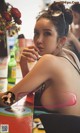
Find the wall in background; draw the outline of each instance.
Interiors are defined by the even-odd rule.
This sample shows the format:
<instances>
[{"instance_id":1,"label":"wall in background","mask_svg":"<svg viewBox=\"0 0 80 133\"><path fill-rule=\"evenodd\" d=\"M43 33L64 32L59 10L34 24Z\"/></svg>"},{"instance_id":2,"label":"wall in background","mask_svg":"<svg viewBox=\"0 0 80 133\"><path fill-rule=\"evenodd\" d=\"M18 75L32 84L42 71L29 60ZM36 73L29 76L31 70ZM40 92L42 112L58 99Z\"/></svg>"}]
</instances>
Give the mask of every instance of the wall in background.
<instances>
[{"instance_id":1,"label":"wall in background","mask_svg":"<svg viewBox=\"0 0 80 133\"><path fill-rule=\"evenodd\" d=\"M19 34L23 33L24 34L26 38L33 38L33 32L36 19L36 17L38 14L40 10L44 9L44 5L45 7L44 2L43 0L5 0L5 1L10 3L11 5L16 7L17 8L21 11L22 17L21 16L22 22L21 29L19 33Z\"/></svg>"},{"instance_id":2,"label":"wall in background","mask_svg":"<svg viewBox=\"0 0 80 133\"><path fill-rule=\"evenodd\" d=\"M45 5L53 2L54 1L59 1L61 0L4 0L7 2L8 2L19 9L20 10L22 15L21 20L22 18L22 24L21 29L19 33L19 34L23 33L24 34L26 38L31 38L29 39L33 38L33 35L34 31L32 30L34 30L34 26L35 24L36 18L39 12L40 11L45 8ZM75 2L80 0L62 0L61 1L68 2ZM68 7L69 7L69 4L65 5Z\"/></svg>"}]
</instances>

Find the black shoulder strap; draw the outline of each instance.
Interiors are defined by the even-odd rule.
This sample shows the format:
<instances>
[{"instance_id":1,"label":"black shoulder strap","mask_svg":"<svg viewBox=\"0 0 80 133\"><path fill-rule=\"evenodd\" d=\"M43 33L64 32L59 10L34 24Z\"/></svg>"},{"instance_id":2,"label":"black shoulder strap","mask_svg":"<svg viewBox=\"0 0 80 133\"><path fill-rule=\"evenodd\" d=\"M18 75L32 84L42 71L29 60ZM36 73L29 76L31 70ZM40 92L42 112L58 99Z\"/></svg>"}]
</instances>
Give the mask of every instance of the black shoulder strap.
<instances>
[{"instance_id":1,"label":"black shoulder strap","mask_svg":"<svg viewBox=\"0 0 80 133\"><path fill-rule=\"evenodd\" d=\"M77 71L79 74L80 76L80 70L78 66L77 67L72 63L70 59L64 56L60 56L68 60ZM76 63L76 65L77 65L77 64Z\"/></svg>"}]
</instances>

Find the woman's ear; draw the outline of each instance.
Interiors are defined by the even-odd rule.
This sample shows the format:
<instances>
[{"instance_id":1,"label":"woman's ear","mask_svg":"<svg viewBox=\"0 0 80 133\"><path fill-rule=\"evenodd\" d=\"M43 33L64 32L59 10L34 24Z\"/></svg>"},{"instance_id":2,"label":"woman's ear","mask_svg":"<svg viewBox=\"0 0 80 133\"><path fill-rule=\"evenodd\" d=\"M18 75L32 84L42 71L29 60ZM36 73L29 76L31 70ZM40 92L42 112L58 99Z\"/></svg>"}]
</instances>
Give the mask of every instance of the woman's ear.
<instances>
[{"instance_id":1,"label":"woman's ear","mask_svg":"<svg viewBox=\"0 0 80 133\"><path fill-rule=\"evenodd\" d=\"M65 36L61 38L59 38L58 42L59 40L58 44L59 42L60 47L63 47L65 44L67 40L67 37Z\"/></svg>"}]
</instances>

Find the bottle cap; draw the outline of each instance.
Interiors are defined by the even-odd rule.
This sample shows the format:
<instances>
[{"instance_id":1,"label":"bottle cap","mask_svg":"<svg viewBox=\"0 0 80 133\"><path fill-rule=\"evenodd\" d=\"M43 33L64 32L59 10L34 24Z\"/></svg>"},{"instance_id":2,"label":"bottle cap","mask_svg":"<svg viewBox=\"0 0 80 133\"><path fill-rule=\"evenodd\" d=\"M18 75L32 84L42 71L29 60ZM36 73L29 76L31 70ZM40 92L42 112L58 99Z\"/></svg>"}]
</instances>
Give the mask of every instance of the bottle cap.
<instances>
[{"instance_id":1,"label":"bottle cap","mask_svg":"<svg viewBox=\"0 0 80 133\"><path fill-rule=\"evenodd\" d=\"M25 38L24 34L20 34L19 36L18 34L18 39L23 38Z\"/></svg>"},{"instance_id":2,"label":"bottle cap","mask_svg":"<svg viewBox=\"0 0 80 133\"><path fill-rule=\"evenodd\" d=\"M8 48L13 49L13 45L9 45L11 46Z\"/></svg>"}]
</instances>

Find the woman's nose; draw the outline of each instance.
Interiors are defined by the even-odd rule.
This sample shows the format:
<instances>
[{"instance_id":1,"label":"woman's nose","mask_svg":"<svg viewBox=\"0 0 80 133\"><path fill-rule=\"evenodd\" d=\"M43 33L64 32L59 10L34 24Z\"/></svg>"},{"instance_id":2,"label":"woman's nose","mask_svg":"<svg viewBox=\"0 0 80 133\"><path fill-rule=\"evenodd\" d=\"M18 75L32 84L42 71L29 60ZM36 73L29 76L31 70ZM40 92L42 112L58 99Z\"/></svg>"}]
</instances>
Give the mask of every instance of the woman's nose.
<instances>
[{"instance_id":1,"label":"woman's nose","mask_svg":"<svg viewBox=\"0 0 80 133\"><path fill-rule=\"evenodd\" d=\"M43 36L41 34L37 39L37 44L41 44L43 41Z\"/></svg>"}]
</instances>

